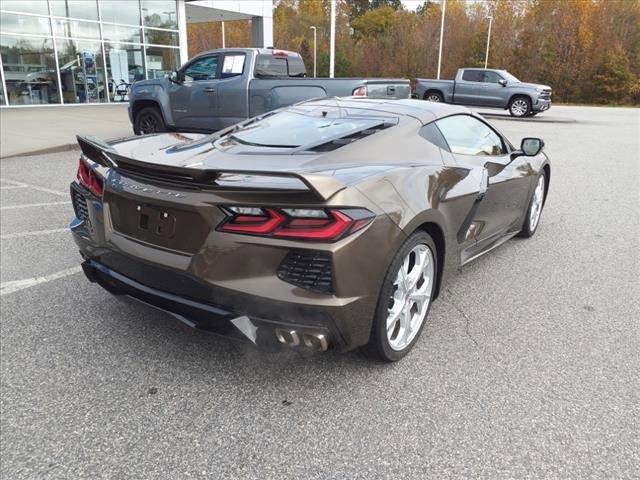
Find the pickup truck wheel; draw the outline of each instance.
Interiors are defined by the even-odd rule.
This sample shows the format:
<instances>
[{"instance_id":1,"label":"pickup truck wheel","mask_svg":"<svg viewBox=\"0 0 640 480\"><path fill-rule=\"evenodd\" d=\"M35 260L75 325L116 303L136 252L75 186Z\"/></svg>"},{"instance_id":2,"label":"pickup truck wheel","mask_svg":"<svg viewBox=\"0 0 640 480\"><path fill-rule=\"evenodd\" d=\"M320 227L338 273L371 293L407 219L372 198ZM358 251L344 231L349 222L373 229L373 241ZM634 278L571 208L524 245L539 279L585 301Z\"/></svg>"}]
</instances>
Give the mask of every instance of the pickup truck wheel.
<instances>
[{"instance_id":1,"label":"pickup truck wheel","mask_svg":"<svg viewBox=\"0 0 640 480\"><path fill-rule=\"evenodd\" d=\"M424 100L430 101L433 102L444 102L444 98L443 98L442 94L436 91L427 91L424 95Z\"/></svg>"},{"instance_id":2,"label":"pickup truck wheel","mask_svg":"<svg viewBox=\"0 0 640 480\"><path fill-rule=\"evenodd\" d=\"M528 98L520 96L522 97L514 97L509 104L509 111L511 116L518 117L523 117L528 116L531 112L531 102Z\"/></svg>"},{"instance_id":3,"label":"pickup truck wheel","mask_svg":"<svg viewBox=\"0 0 640 480\"><path fill-rule=\"evenodd\" d=\"M154 107L147 107L140 110L137 114L134 121L134 133L137 135L141 135L166 131L166 127L162 116L158 109Z\"/></svg>"}]
</instances>

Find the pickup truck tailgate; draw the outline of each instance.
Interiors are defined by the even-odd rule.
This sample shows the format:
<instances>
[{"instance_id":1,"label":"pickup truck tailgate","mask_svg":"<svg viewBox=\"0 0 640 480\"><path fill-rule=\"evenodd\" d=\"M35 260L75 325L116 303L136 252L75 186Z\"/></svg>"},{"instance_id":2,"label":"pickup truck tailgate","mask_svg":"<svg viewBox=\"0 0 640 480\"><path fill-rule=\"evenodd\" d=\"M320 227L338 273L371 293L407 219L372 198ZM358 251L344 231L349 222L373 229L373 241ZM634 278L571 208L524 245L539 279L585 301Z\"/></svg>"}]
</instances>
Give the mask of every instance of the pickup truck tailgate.
<instances>
[{"instance_id":1,"label":"pickup truck tailgate","mask_svg":"<svg viewBox=\"0 0 640 480\"><path fill-rule=\"evenodd\" d=\"M410 82L407 80L388 79L372 80L368 79L364 80L367 90L366 96L372 98L396 98L403 99L410 98L411 92Z\"/></svg>"}]
</instances>

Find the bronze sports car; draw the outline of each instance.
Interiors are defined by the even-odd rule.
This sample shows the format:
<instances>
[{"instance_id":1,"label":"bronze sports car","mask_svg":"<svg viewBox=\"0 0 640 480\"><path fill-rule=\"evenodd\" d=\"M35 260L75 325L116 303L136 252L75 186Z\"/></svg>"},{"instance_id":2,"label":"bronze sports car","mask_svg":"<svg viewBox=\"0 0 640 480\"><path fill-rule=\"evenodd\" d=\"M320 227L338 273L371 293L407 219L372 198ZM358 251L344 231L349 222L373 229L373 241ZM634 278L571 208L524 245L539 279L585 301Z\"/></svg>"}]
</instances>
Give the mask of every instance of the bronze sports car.
<instances>
[{"instance_id":1,"label":"bronze sports car","mask_svg":"<svg viewBox=\"0 0 640 480\"><path fill-rule=\"evenodd\" d=\"M487 121L462 107L412 100L377 100L362 98L328 98L309 101L260 116L209 136L173 133L155 134L106 143L91 137L79 137L82 154L71 192L75 213L70 229L84 259L85 276L115 294L127 295L167 311L191 326L247 340L265 348L288 347L311 351L346 350L362 347L372 358L396 362L411 350L424 326L431 305L450 272L517 235L530 238L536 231L549 186L550 166L540 138L525 138L518 150Z\"/></svg>"}]
</instances>

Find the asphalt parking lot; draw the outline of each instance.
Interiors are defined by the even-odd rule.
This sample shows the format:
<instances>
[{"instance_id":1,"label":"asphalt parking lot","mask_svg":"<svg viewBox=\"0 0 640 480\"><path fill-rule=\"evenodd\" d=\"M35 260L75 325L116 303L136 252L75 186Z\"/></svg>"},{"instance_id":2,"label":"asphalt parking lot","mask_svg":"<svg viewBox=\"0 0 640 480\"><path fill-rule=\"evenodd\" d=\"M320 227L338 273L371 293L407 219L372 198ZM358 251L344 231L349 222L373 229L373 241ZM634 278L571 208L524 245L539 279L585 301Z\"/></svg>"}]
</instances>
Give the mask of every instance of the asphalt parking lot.
<instances>
[{"instance_id":1,"label":"asphalt parking lot","mask_svg":"<svg viewBox=\"0 0 640 480\"><path fill-rule=\"evenodd\" d=\"M116 299L79 274L80 258L66 228L72 215L67 186L75 174L78 154L73 152L5 159L0 162L1 309L0 336L1 374L0 477L8 479L154 479L195 478L254 479L587 478L636 478L640 469L640 283L640 109L555 106L547 115L575 119L571 122L491 120L517 145L524 136L542 136L552 163L550 194L536 235L530 240L515 239L459 270L434 304L425 331L413 352L397 365L372 364L356 353L301 356L293 352L261 354L246 346L188 329L170 316L146 306Z\"/></svg>"}]
</instances>

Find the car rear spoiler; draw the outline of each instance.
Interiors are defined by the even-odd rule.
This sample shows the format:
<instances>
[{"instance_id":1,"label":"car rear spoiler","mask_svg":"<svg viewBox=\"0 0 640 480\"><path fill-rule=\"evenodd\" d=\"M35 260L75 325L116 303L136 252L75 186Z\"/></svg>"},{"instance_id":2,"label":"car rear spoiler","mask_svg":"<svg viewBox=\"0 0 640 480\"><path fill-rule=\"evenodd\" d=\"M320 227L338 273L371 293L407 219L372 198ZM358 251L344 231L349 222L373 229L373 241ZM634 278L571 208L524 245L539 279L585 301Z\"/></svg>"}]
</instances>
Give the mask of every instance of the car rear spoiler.
<instances>
[{"instance_id":1,"label":"car rear spoiler","mask_svg":"<svg viewBox=\"0 0 640 480\"><path fill-rule=\"evenodd\" d=\"M204 189L263 190L278 190L295 192L304 191L309 191L324 202L346 187L344 183L332 176L313 173L298 173L283 171L224 169L202 169L155 164L126 157L118 153L113 146L94 136L83 136L77 135L77 139L84 156L100 165L114 169L124 175L131 174L153 181L154 180L167 184L189 187L199 187ZM281 179L281 182L266 183L264 179Z\"/></svg>"}]
</instances>

